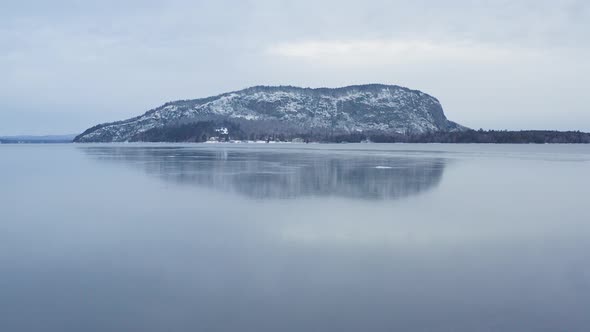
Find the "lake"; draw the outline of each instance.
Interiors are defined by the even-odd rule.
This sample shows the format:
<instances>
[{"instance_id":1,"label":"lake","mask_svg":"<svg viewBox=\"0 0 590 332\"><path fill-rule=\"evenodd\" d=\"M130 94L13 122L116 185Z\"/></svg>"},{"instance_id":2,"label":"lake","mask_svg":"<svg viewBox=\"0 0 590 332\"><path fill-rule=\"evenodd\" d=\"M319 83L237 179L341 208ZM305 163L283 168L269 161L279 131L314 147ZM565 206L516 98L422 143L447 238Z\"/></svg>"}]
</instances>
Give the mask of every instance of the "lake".
<instances>
[{"instance_id":1,"label":"lake","mask_svg":"<svg viewBox=\"0 0 590 332\"><path fill-rule=\"evenodd\" d=\"M379 331L590 331L590 146L585 145L295 144L136 144L70 145L0 145L0 331L27 331Z\"/></svg>"}]
</instances>

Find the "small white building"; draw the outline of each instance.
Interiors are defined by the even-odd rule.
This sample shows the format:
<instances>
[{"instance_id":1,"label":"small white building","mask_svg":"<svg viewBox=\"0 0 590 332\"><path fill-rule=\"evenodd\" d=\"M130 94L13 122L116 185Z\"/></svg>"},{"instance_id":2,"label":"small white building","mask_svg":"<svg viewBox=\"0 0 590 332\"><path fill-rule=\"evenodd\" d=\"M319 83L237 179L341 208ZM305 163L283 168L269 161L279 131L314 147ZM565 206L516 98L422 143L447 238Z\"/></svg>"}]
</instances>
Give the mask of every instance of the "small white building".
<instances>
[{"instance_id":1,"label":"small white building","mask_svg":"<svg viewBox=\"0 0 590 332\"><path fill-rule=\"evenodd\" d=\"M229 133L229 132L228 128L224 127L220 127L220 128L215 129L216 132L221 135L228 135Z\"/></svg>"}]
</instances>

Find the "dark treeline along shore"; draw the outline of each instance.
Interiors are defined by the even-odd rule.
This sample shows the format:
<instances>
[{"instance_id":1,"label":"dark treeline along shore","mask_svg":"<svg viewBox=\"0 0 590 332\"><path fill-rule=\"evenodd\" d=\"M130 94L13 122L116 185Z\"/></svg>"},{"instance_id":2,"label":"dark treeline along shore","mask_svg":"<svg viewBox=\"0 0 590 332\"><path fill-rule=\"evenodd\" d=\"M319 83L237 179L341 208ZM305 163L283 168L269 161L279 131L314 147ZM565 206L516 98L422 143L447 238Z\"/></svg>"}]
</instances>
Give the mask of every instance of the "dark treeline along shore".
<instances>
[{"instance_id":1,"label":"dark treeline along shore","mask_svg":"<svg viewBox=\"0 0 590 332\"><path fill-rule=\"evenodd\" d=\"M312 132L304 134L275 131L271 130L265 131L256 131L244 129L238 124L231 122L221 122L205 121L195 123L152 129L142 133L133 139L137 142L205 142L213 138L222 142L236 140L244 141L248 140L253 141L293 142L350 143L368 142L379 143L484 143L507 144L523 144L534 143L538 144L557 143L590 143L590 133L575 131L526 130L522 131L492 130L467 130L448 132L443 131L412 134L408 133L404 134L372 132L364 133L338 133ZM220 134L219 128L227 128L227 134Z\"/></svg>"},{"instance_id":2,"label":"dark treeline along shore","mask_svg":"<svg viewBox=\"0 0 590 332\"><path fill-rule=\"evenodd\" d=\"M483 143L506 144L526 144L530 143L541 144L578 144L582 143L586 144L590 143L590 133L575 131L526 130L517 131L497 130L469 130L458 132L436 132L414 135L384 136L377 136L369 138L375 142L394 142L417 143Z\"/></svg>"},{"instance_id":3,"label":"dark treeline along shore","mask_svg":"<svg viewBox=\"0 0 590 332\"><path fill-rule=\"evenodd\" d=\"M214 136L218 142L245 141L290 142L347 143L449 143L518 144L590 144L590 133L575 131L527 130L518 131L496 130L469 130L450 132L433 132L413 134L355 133L336 133L332 134L312 133L298 135L273 131L261 132L243 131L240 126L233 123L218 123L207 121L162 128L155 128L140 134L130 142L137 142L200 143L208 141ZM34 138L28 139L0 138L0 144L32 144L71 143L75 141L71 138L55 139L44 139ZM221 127L229 129L227 134L220 134L217 129Z\"/></svg>"}]
</instances>

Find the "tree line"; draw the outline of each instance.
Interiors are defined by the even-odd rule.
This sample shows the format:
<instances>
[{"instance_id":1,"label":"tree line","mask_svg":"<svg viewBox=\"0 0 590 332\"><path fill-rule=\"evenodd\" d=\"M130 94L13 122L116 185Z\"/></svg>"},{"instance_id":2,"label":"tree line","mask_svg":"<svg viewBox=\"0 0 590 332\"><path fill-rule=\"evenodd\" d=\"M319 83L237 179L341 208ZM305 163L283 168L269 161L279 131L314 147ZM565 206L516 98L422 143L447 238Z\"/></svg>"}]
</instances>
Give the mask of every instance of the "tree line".
<instances>
[{"instance_id":1,"label":"tree line","mask_svg":"<svg viewBox=\"0 0 590 332\"><path fill-rule=\"evenodd\" d=\"M526 130L520 131L494 130L469 130L448 132L438 131L423 133L410 133L366 132L334 132L329 129L320 130L283 127L279 128L265 124L258 126L250 124L246 126L230 121L201 121L197 122L186 123L148 130L133 137L132 141L155 142L205 142L213 137L218 141L241 140L258 140L287 142L296 139L301 141L310 142L340 143L347 142L404 143L484 143L507 144L521 144L534 143L538 144L553 143L590 143L590 133L575 131ZM228 128L228 134L224 135L220 134L218 128Z\"/></svg>"}]
</instances>

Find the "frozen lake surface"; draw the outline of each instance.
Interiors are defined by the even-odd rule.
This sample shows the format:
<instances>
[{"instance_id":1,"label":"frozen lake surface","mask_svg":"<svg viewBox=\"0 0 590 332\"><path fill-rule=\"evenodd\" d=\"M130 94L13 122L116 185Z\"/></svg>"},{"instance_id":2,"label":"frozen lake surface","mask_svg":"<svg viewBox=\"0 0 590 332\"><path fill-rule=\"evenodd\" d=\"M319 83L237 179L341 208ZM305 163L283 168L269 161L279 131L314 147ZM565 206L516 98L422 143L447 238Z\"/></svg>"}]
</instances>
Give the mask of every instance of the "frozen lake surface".
<instances>
[{"instance_id":1,"label":"frozen lake surface","mask_svg":"<svg viewBox=\"0 0 590 332\"><path fill-rule=\"evenodd\" d=\"M490 331L590 331L590 146L558 145L284 144L204 144L178 145L167 144L71 145L0 145L0 331L88 332L99 331Z\"/></svg>"}]
</instances>

